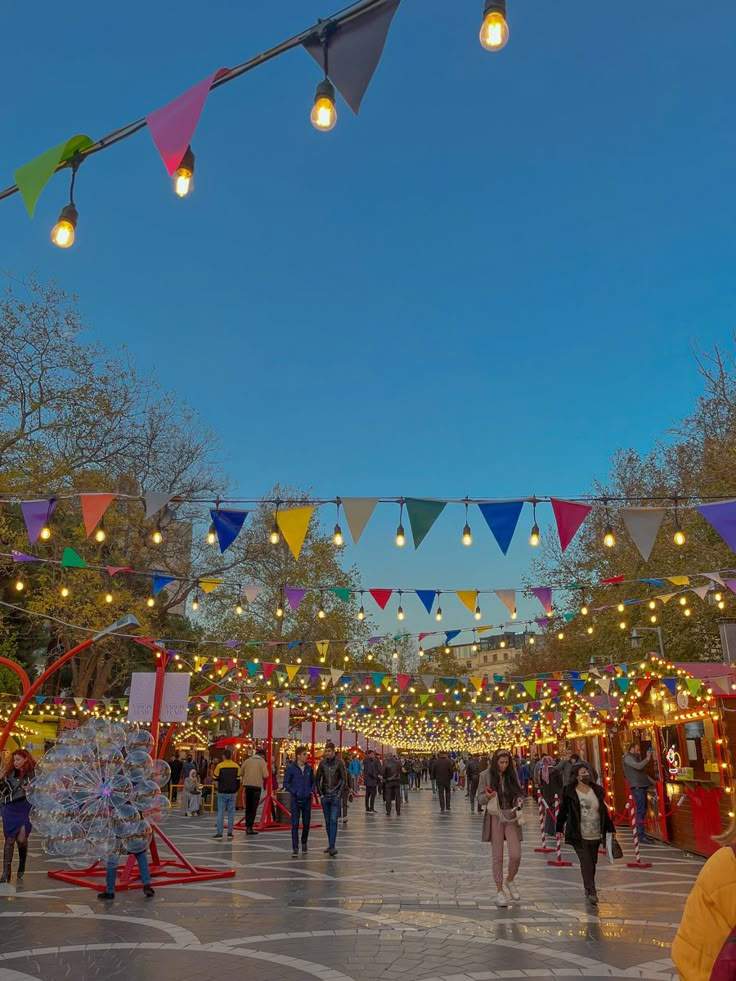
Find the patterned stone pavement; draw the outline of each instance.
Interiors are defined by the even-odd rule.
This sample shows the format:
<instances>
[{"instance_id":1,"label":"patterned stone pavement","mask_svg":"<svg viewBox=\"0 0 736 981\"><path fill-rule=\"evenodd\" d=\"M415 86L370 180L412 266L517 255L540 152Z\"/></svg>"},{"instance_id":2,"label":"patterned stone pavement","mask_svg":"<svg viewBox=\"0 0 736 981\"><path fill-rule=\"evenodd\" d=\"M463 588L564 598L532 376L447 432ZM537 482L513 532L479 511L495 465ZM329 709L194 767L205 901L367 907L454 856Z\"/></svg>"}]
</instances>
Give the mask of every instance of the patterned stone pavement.
<instances>
[{"instance_id":1,"label":"patterned stone pavement","mask_svg":"<svg viewBox=\"0 0 736 981\"><path fill-rule=\"evenodd\" d=\"M237 878L196 885L162 887L147 901L138 890L119 894L113 905L102 905L93 891L48 879L48 865L33 838L29 872L20 888L0 886L0 981L85 979L164 981L210 978L257 981L482 981L505 978L616 977L677 981L668 953L686 896L701 866L700 859L660 845L643 848L652 870L599 865L598 883L601 902L597 916L587 912L575 855L572 868L553 869L533 848L538 842L536 812L529 804L519 888L523 899L500 911L491 900L490 849L480 841L480 816L472 814L461 790L454 795L452 813L441 815L429 789L412 795L401 816L366 815L361 799L352 805L348 826L339 830L337 858L324 856L325 831L314 830L308 855L292 859L289 833L265 833L251 839L238 832L233 842L212 840L214 817L171 818L165 830L193 863L236 868ZM632 859L630 839L621 835L627 860Z\"/></svg>"}]
</instances>

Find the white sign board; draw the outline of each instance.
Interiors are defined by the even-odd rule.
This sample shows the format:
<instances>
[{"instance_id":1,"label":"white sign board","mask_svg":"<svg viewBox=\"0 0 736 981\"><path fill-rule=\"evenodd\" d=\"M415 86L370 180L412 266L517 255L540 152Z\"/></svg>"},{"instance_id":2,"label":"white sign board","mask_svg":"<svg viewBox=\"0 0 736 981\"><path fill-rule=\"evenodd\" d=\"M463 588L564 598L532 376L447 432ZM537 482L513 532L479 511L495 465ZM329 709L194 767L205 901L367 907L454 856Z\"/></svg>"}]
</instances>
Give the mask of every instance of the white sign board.
<instances>
[{"instance_id":1,"label":"white sign board","mask_svg":"<svg viewBox=\"0 0 736 981\"><path fill-rule=\"evenodd\" d=\"M287 738L289 734L289 708L273 708L272 735L272 739L278 739ZM268 708L253 709L253 727L252 734L254 738L261 739L268 739Z\"/></svg>"},{"instance_id":2,"label":"white sign board","mask_svg":"<svg viewBox=\"0 0 736 981\"><path fill-rule=\"evenodd\" d=\"M327 723L317 721L314 725L314 740L316 744L324 743L327 739ZM312 723L311 720L302 723L301 732L301 739L303 744L307 745L311 745L312 741Z\"/></svg>"},{"instance_id":3,"label":"white sign board","mask_svg":"<svg viewBox=\"0 0 736 981\"><path fill-rule=\"evenodd\" d=\"M186 673L172 673L165 673L160 716L160 722L186 722L187 718L190 684L190 676ZM153 718L153 706L156 678L156 673L136 672L132 674L129 698L127 722L151 722Z\"/></svg>"}]
</instances>

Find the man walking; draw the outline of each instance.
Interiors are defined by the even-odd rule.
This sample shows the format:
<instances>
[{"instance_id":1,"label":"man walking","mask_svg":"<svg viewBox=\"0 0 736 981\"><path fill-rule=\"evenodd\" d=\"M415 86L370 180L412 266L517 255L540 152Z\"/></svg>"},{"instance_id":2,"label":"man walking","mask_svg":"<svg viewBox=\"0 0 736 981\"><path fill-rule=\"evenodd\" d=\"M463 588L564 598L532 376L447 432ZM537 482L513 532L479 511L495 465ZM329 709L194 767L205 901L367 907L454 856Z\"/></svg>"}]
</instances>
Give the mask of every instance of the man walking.
<instances>
[{"instance_id":1,"label":"man walking","mask_svg":"<svg viewBox=\"0 0 736 981\"><path fill-rule=\"evenodd\" d=\"M271 777L266 762L263 756L263 751L259 750L256 754L247 758L242 764L240 774L245 794L245 813L246 835L252 836L259 834L253 828L264 782Z\"/></svg>"},{"instance_id":2,"label":"man walking","mask_svg":"<svg viewBox=\"0 0 736 981\"><path fill-rule=\"evenodd\" d=\"M455 768L453 760L448 757L446 752L440 752L437 758L434 762L434 779L436 783L439 796L440 810L442 812L451 810L451 787Z\"/></svg>"},{"instance_id":3,"label":"man walking","mask_svg":"<svg viewBox=\"0 0 736 981\"><path fill-rule=\"evenodd\" d=\"M337 855L336 842L337 830L343 790L347 782L347 775L343 761L336 754L333 741L327 741L325 745L325 753L318 767L316 775L316 788L321 800L328 840L328 847L323 851L333 857Z\"/></svg>"},{"instance_id":4,"label":"man walking","mask_svg":"<svg viewBox=\"0 0 736 981\"><path fill-rule=\"evenodd\" d=\"M300 745L296 751L296 760L288 766L284 778L284 788L290 795L290 805L292 824L292 857L298 857L299 835L299 824L301 819L302 825L301 848L303 854L307 853L308 849L307 845L311 821L311 798L315 788L315 779L313 770L307 761L308 751L306 747Z\"/></svg>"},{"instance_id":5,"label":"man walking","mask_svg":"<svg viewBox=\"0 0 736 981\"><path fill-rule=\"evenodd\" d=\"M229 748L224 751L224 759L215 768L213 776L217 784L218 797L217 802L217 815L216 834L212 837L222 840L224 827L224 819L226 812L228 817L228 838L233 839L233 832L235 805L235 800L240 781L238 765L232 759L232 752Z\"/></svg>"},{"instance_id":6,"label":"man walking","mask_svg":"<svg viewBox=\"0 0 736 981\"><path fill-rule=\"evenodd\" d=\"M398 817L401 812L401 795L400 791L401 769L401 765L393 752L389 756L384 765L383 771L384 791L384 799L387 816L390 816L392 811L392 801L396 802L396 812Z\"/></svg>"},{"instance_id":7,"label":"man walking","mask_svg":"<svg viewBox=\"0 0 736 981\"><path fill-rule=\"evenodd\" d=\"M646 755L642 760L641 747L636 743L631 743L622 759L625 776L630 788L636 807L636 819L639 841L648 844L654 843L655 840L646 834L645 827L647 804L647 791L652 783L650 776L644 772L652 760L653 752L650 747Z\"/></svg>"},{"instance_id":8,"label":"man walking","mask_svg":"<svg viewBox=\"0 0 736 981\"><path fill-rule=\"evenodd\" d=\"M380 761L376 758L374 750L370 750L364 759L363 774L365 789L365 809L367 813L375 813L375 802L377 791L382 775L382 767Z\"/></svg>"},{"instance_id":9,"label":"man walking","mask_svg":"<svg viewBox=\"0 0 736 981\"><path fill-rule=\"evenodd\" d=\"M182 773L183 763L178 754L174 754L170 760L170 771L171 769L170 781L171 793L170 798L172 803L177 802L178 791Z\"/></svg>"},{"instance_id":10,"label":"man walking","mask_svg":"<svg viewBox=\"0 0 736 981\"><path fill-rule=\"evenodd\" d=\"M479 760L475 756L471 756L468 761L466 772L467 781L471 812L473 811L475 804L475 800L477 793L481 769Z\"/></svg>"},{"instance_id":11,"label":"man walking","mask_svg":"<svg viewBox=\"0 0 736 981\"><path fill-rule=\"evenodd\" d=\"M350 777L351 788L354 795L357 795L359 791L359 780L362 769L361 763L358 757L354 756L348 765L348 770Z\"/></svg>"}]
</instances>

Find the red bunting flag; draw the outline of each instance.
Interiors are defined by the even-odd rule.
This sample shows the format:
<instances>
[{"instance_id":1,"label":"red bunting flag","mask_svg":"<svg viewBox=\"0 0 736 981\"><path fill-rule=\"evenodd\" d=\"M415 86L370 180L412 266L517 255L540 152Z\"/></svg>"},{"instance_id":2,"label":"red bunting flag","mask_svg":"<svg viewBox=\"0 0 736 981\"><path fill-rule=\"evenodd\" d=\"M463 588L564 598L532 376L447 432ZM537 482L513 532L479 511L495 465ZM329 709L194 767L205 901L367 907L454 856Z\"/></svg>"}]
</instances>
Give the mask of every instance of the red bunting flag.
<instances>
[{"instance_id":1,"label":"red bunting flag","mask_svg":"<svg viewBox=\"0 0 736 981\"><path fill-rule=\"evenodd\" d=\"M561 546L563 553L572 541L580 527L592 508L588 505L552 498L551 502L557 526Z\"/></svg>"},{"instance_id":2,"label":"red bunting flag","mask_svg":"<svg viewBox=\"0 0 736 981\"><path fill-rule=\"evenodd\" d=\"M80 495L80 501L83 519L87 537L90 536L104 515L107 509L117 495L114 494L86 494Z\"/></svg>"},{"instance_id":3,"label":"red bunting flag","mask_svg":"<svg viewBox=\"0 0 736 981\"><path fill-rule=\"evenodd\" d=\"M369 592L372 597L382 610L385 610L387 604L392 594L393 590L389 589L370 589Z\"/></svg>"}]
</instances>

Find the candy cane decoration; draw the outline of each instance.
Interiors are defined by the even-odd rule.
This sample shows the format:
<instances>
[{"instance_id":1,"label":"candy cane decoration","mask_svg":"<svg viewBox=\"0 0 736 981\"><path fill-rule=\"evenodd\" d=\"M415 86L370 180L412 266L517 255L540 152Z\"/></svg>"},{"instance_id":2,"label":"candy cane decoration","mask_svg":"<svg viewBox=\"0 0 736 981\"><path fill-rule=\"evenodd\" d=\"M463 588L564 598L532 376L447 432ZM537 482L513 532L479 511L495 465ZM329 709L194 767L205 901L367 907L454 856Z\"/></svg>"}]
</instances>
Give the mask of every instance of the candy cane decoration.
<instances>
[{"instance_id":1,"label":"candy cane decoration","mask_svg":"<svg viewBox=\"0 0 736 981\"><path fill-rule=\"evenodd\" d=\"M634 868L652 868L652 863L641 862L639 837L636 816L636 810L632 795L629 794L626 806L629 812L632 831L635 856L635 862L627 863L627 867Z\"/></svg>"},{"instance_id":2,"label":"candy cane decoration","mask_svg":"<svg viewBox=\"0 0 736 981\"><path fill-rule=\"evenodd\" d=\"M545 813L546 803L544 800L540 789L537 789L537 794L541 842L541 846L534 849L535 852L542 853L550 853L555 850L547 846L547 836L545 828Z\"/></svg>"},{"instance_id":3,"label":"candy cane decoration","mask_svg":"<svg viewBox=\"0 0 736 981\"><path fill-rule=\"evenodd\" d=\"M572 862L562 860L562 833L556 832L556 858L553 860L548 860L548 865L559 867L568 867L572 865ZM554 811L555 824L556 826L559 814L560 801L558 794L554 795Z\"/></svg>"}]
</instances>

